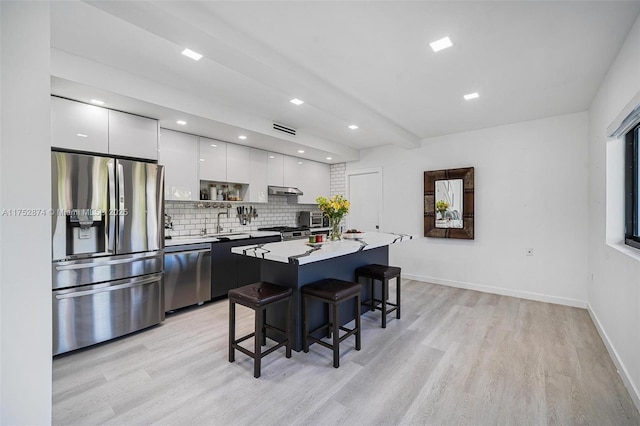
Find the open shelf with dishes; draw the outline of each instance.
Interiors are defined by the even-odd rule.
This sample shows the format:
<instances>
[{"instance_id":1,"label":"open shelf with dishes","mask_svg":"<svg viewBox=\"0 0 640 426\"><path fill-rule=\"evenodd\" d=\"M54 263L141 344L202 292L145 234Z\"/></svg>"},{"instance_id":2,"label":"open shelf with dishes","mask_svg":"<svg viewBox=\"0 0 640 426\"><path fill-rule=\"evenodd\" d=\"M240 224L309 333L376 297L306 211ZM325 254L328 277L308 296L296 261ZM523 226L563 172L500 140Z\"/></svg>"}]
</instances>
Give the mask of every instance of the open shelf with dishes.
<instances>
[{"instance_id":1,"label":"open shelf with dishes","mask_svg":"<svg viewBox=\"0 0 640 426\"><path fill-rule=\"evenodd\" d=\"M204 180L200 180L200 201L225 202L230 201L241 202L245 200L248 192L249 184L226 182L221 182Z\"/></svg>"}]
</instances>

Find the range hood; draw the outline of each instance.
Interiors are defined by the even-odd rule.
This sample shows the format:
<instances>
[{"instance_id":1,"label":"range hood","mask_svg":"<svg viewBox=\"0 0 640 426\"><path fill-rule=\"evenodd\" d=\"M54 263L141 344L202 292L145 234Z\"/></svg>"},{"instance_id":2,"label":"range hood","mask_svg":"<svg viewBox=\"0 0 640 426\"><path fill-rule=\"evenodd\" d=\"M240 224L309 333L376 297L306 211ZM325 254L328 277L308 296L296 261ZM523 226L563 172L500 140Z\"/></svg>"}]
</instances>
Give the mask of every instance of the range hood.
<instances>
[{"instance_id":1,"label":"range hood","mask_svg":"<svg viewBox=\"0 0 640 426\"><path fill-rule=\"evenodd\" d=\"M268 186L268 194L271 195L303 195L303 192L297 188L293 187L270 186Z\"/></svg>"}]
</instances>

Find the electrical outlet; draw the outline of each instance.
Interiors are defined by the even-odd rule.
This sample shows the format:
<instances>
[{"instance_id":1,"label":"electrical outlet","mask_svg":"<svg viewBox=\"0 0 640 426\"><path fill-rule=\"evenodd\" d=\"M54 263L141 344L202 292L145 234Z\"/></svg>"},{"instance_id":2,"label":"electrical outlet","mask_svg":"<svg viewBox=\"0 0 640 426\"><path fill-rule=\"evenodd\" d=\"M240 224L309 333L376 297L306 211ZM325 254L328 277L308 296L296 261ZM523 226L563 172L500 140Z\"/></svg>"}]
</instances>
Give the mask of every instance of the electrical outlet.
<instances>
[{"instance_id":1,"label":"electrical outlet","mask_svg":"<svg viewBox=\"0 0 640 426\"><path fill-rule=\"evenodd\" d=\"M526 256L533 256L533 248L527 248L526 251Z\"/></svg>"}]
</instances>

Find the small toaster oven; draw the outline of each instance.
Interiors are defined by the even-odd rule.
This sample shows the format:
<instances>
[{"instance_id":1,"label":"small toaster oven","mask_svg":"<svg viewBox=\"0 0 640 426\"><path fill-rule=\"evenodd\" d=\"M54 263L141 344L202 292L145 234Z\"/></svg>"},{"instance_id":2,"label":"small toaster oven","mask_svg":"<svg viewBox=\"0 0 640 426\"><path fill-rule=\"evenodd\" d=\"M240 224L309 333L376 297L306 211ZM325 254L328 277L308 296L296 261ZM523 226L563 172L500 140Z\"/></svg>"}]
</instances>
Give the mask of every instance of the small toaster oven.
<instances>
[{"instance_id":1,"label":"small toaster oven","mask_svg":"<svg viewBox=\"0 0 640 426\"><path fill-rule=\"evenodd\" d=\"M321 212L300 211L298 217L298 226L306 226L310 228L319 228L325 226L325 218L328 227L328 219L323 216L325 215Z\"/></svg>"}]
</instances>

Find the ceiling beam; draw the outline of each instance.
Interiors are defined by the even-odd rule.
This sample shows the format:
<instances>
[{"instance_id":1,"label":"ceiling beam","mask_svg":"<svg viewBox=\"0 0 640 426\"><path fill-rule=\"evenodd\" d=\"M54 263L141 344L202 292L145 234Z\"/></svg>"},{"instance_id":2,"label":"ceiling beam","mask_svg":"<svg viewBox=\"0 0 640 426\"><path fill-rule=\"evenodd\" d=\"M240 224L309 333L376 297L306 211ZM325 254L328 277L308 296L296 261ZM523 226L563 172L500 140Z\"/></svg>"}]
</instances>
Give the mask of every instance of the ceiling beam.
<instances>
[{"instance_id":1,"label":"ceiling beam","mask_svg":"<svg viewBox=\"0 0 640 426\"><path fill-rule=\"evenodd\" d=\"M358 122L360 126L374 132L383 142L407 148L414 148L420 145L420 138L387 117L326 81L312 71L282 55L243 33L217 17L211 9L215 7L215 3L199 2L189 2L190 8L185 8L178 2L139 1L135 2L92 1L89 4L173 43L182 46L189 46L205 56L206 60L212 60L253 80L281 92L286 96L293 93L305 93L305 103L325 113L348 122Z\"/></svg>"}]
</instances>

